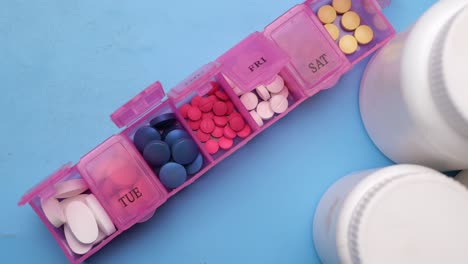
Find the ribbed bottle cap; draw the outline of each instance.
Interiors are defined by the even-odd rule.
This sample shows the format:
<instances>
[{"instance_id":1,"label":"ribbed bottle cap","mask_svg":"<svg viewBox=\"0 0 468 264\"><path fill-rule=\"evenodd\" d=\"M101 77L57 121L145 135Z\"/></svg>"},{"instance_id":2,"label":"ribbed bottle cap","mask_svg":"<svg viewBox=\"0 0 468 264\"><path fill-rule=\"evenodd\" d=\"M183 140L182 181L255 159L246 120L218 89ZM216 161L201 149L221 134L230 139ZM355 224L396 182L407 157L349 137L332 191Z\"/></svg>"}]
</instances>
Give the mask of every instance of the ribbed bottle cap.
<instances>
[{"instance_id":1,"label":"ribbed bottle cap","mask_svg":"<svg viewBox=\"0 0 468 264\"><path fill-rule=\"evenodd\" d=\"M422 263L426 264L455 263L467 263L468 259L468 190L460 184L449 178L434 172L408 174L386 180L374 186L360 201L354 211L348 230L348 246L352 263L407 264Z\"/></svg>"},{"instance_id":2,"label":"ribbed bottle cap","mask_svg":"<svg viewBox=\"0 0 468 264\"><path fill-rule=\"evenodd\" d=\"M468 5L455 15L442 30L434 44L431 59L431 63L430 67L432 92L434 96L435 102L449 124L461 134L468 136Z\"/></svg>"}]
</instances>

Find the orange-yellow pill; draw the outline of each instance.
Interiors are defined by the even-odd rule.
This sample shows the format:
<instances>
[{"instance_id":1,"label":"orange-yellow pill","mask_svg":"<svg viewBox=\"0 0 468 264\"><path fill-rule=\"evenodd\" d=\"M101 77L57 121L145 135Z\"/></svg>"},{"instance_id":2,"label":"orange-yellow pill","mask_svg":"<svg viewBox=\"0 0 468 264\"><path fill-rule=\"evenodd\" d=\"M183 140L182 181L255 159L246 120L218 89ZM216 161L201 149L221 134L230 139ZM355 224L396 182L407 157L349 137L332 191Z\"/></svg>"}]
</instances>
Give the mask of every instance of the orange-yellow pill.
<instances>
[{"instance_id":1,"label":"orange-yellow pill","mask_svg":"<svg viewBox=\"0 0 468 264\"><path fill-rule=\"evenodd\" d=\"M319 9L317 14L319 19L323 24L327 24L331 23L336 20L337 15L335 10L332 6L328 5L324 5Z\"/></svg>"},{"instance_id":2,"label":"orange-yellow pill","mask_svg":"<svg viewBox=\"0 0 468 264\"><path fill-rule=\"evenodd\" d=\"M352 54L356 51L358 47L358 43L354 36L348 35L346 35L342 37L339 42L339 46L342 52L348 55Z\"/></svg>"},{"instance_id":3,"label":"orange-yellow pill","mask_svg":"<svg viewBox=\"0 0 468 264\"><path fill-rule=\"evenodd\" d=\"M354 35L354 36L359 44L364 45L370 43L373 39L374 35L373 31L369 26L365 25L361 25L355 30Z\"/></svg>"},{"instance_id":4,"label":"orange-yellow pill","mask_svg":"<svg viewBox=\"0 0 468 264\"><path fill-rule=\"evenodd\" d=\"M360 24L361 19L357 13L353 11L349 11L344 14L341 19L341 23L342 27L346 30L351 31L355 30Z\"/></svg>"},{"instance_id":5,"label":"orange-yellow pill","mask_svg":"<svg viewBox=\"0 0 468 264\"><path fill-rule=\"evenodd\" d=\"M324 26L325 28L333 39L336 40L338 39L340 34L339 30L337 26L333 24L327 24Z\"/></svg>"},{"instance_id":6,"label":"orange-yellow pill","mask_svg":"<svg viewBox=\"0 0 468 264\"><path fill-rule=\"evenodd\" d=\"M333 0L332 5L334 9L335 9L338 14L343 14L347 12L351 9L352 4L351 0Z\"/></svg>"}]
</instances>

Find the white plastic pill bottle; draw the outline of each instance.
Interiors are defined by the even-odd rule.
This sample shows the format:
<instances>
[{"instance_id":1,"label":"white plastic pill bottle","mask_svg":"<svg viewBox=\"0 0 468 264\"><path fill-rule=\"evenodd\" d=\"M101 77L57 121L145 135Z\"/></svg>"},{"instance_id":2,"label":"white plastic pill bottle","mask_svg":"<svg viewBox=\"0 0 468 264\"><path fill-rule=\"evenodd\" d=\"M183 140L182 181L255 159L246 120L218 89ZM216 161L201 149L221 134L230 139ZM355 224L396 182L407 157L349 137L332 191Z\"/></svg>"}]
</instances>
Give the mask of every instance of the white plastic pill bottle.
<instances>
[{"instance_id":1,"label":"white plastic pill bottle","mask_svg":"<svg viewBox=\"0 0 468 264\"><path fill-rule=\"evenodd\" d=\"M443 263L458 264L468 264L468 190L458 182L434 170L417 165L397 165L389 167L357 173L344 177L333 185L322 198L316 210L313 226L313 236L316 250L323 264L439 264Z\"/></svg>"},{"instance_id":2,"label":"white plastic pill bottle","mask_svg":"<svg viewBox=\"0 0 468 264\"><path fill-rule=\"evenodd\" d=\"M442 171L468 169L468 0L440 0L429 10L407 31L399 34L387 45L379 51L370 62L362 79L360 94L360 106L363 122L371 138L380 150L396 163L409 163L425 165Z\"/></svg>"}]
</instances>

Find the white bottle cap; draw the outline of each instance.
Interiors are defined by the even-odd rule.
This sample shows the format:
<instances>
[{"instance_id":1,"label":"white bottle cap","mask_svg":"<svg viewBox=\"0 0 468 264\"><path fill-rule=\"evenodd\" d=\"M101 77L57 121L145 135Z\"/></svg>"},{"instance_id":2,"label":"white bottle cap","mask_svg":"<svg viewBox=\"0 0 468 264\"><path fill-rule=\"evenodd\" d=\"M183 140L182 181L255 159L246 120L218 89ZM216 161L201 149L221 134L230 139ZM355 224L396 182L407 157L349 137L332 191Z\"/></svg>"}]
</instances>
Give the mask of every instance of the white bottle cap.
<instances>
[{"instance_id":1,"label":"white bottle cap","mask_svg":"<svg viewBox=\"0 0 468 264\"><path fill-rule=\"evenodd\" d=\"M451 19L440 33L438 39L435 43L433 50L430 69L431 73L431 83L433 94L439 109L450 125L461 134L468 136L468 73L467 69L468 61L468 6L459 12Z\"/></svg>"},{"instance_id":2,"label":"white bottle cap","mask_svg":"<svg viewBox=\"0 0 468 264\"><path fill-rule=\"evenodd\" d=\"M340 254L345 263L413 264L418 263L430 264L449 263L467 263L468 259L468 191L464 186L447 177L443 177L437 172L419 172L415 174L408 174L390 178L380 177L381 181L368 191L360 199L358 204L353 211L347 230L347 241L340 241L345 243Z\"/></svg>"}]
</instances>

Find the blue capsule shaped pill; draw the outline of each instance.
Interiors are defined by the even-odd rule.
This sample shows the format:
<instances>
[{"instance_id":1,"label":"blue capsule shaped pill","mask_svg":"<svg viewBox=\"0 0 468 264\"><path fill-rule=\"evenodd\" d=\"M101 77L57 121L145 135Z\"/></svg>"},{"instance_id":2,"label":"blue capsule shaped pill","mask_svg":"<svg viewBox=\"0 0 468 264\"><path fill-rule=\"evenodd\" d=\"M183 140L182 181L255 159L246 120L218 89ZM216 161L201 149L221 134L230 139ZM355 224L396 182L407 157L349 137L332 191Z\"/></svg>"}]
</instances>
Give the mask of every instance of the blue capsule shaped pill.
<instances>
[{"instance_id":1,"label":"blue capsule shaped pill","mask_svg":"<svg viewBox=\"0 0 468 264\"><path fill-rule=\"evenodd\" d=\"M196 158L199 153L198 147L194 141L192 139L188 138L183 138L178 140L172 145L171 149L172 153L172 157L174 161L180 164L185 165L192 163Z\"/></svg>"},{"instance_id":2,"label":"blue capsule shaped pill","mask_svg":"<svg viewBox=\"0 0 468 264\"><path fill-rule=\"evenodd\" d=\"M164 142L160 140L154 140L150 142L149 142L144 149L143 154L143 156L145 160L150 166L154 167L158 167L163 165L170 161L171 155L171 151L168 145Z\"/></svg>"},{"instance_id":3,"label":"blue capsule shaped pill","mask_svg":"<svg viewBox=\"0 0 468 264\"><path fill-rule=\"evenodd\" d=\"M165 132L163 135L163 139L171 148L173 144L179 140L185 138L190 138L189 134L183 129L179 128L175 128Z\"/></svg>"},{"instance_id":4,"label":"blue capsule shaped pill","mask_svg":"<svg viewBox=\"0 0 468 264\"><path fill-rule=\"evenodd\" d=\"M159 132L155 129L149 126L145 126L140 128L135 133L133 141L137 149L141 152L143 152L146 145L150 142L154 140L161 140L161 136Z\"/></svg>"},{"instance_id":5,"label":"blue capsule shaped pill","mask_svg":"<svg viewBox=\"0 0 468 264\"><path fill-rule=\"evenodd\" d=\"M187 179L187 173L185 168L181 165L177 163L171 162L170 162L161 167L161 168L159 172L159 178L162 184L168 189L174 189L182 185Z\"/></svg>"},{"instance_id":6,"label":"blue capsule shaped pill","mask_svg":"<svg viewBox=\"0 0 468 264\"><path fill-rule=\"evenodd\" d=\"M161 130L169 127L174 125L177 121L175 114L171 113L165 113L167 114L163 114L156 117L150 121L150 125L155 128Z\"/></svg>"},{"instance_id":7,"label":"blue capsule shaped pill","mask_svg":"<svg viewBox=\"0 0 468 264\"><path fill-rule=\"evenodd\" d=\"M188 175L193 175L200 171L202 169L203 165L203 157L201 153L199 153L195 160L190 164L186 166L185 167Z\"/></svg>"}]
</instances>

